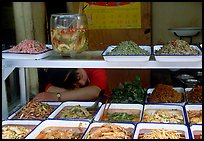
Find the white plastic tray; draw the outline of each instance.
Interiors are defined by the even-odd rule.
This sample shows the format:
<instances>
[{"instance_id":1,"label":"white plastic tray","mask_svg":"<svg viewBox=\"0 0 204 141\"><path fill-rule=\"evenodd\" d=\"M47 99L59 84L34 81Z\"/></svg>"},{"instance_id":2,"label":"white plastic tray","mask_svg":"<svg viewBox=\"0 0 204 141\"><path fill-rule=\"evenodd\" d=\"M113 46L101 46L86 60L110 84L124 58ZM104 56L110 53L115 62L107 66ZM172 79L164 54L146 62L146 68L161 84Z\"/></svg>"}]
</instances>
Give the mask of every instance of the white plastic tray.
<instances>
[{"instance_id":1,"label":"white plastic tray","mask_svg":"<svg viewBox=\"0 0 204 141\"><path fill-rule=\"evenodd\" d=\"M122 111L126 112L126 110L140 110L139 114L140 118L139 122L140 120L141 122L142 113L143 109L143 105L141 104L122 104L112 103L109 108L110 109L114 109L117 113L117 109L119 111L120 109L120 112L124 112ZM96 115L94 119L94 123L96 121L100 121L100 119L103 113L105 104L103 104L100 109ZM106 110L107 108L109 106L106 106ZM133 114L137 114L135 113L130 113ZM106 121L109 122L113 122L111 121ZM106 104L109 105L109 104L110 103ZM106 122L105 120L104 122Z\"/></svg>"},{"instance_id":2,"label":"white plastic tray","mask_svg":"<svg viewBox=\"0 0 204 141\"><path fill-rule=\"evenodd\" d=\"M184 106L186 102L186 96L185 98L184 88L180 87L173 87L174 91L175 90L183 96L183 101L181 102L167 103L159 102L155 103L157 102L153 103L155 102L148 102L147 100L148 96L150 96L155 88L150 88L147 90L147 94L146 98L145 103L150 104L166 104L173 105L171 104L176 105Z\"/></svg>"},{"instance_id":3,"label":"white plastic tray","mask_svg":"<svg viewBox=\"0 0 204 141\"><path fill-rule=\"evenodd\" d=\"M187 126L182 124L172 124L156 123L138 123L136 127L136 128L133 139L138 139L138 135L139 135L141 129L162 129L162 128L166 129L175 130L179 130L184 131L185 137L187 139L189 139L189 134Z\"/></svg>"},{"instance_id":4,"label":"white plastic tray","mask_svg":"<svg viewBox=\"0 0 204 141\"><path fill-rule=\"evenodd\" d=\"M132 135L134 135L135 125L131 123L119 123L115 122L111 123L101 122L93 122L95 123L91 123L85 133L83 137L81 138L84 139L85 139L85 137L93 127L100 127L104 124L113 124L126 128L124 129L130 128L134 129L132 131Z\"/></svg>"},{"instance_id":5,"label":"white plastic tray","mask_svg":"<svg viewBox=\"0 0 204 141\"><path fill-rule=\"evenodd\" d=\"M33 130L25 139L35 139L41 131L48 127L82 127L84 131L82 132L86 132L85 131L88 127L89 126L89 122L83 121L73 121L69 120L71 121L65 120L46 120L44 121Z\"/></svg>"},{"instance_id":6,"label":"white plastic tray","mask_svg":"<svg viewBox=\"0 0 204 141\"><path fill-rule=\"evenodd\" d=\"M183 118L183 123L176 123L179 124L186 124L184 112L183 107L178 105L172 105L156 104L146 104L145 106L144 104L144 109L142 118L142 122L144 122L144 114L148 113L149 114L153 114L158 110L169 110L169 113L172 113L177 114L176 111L180 111L182 115L181 115ZM158 123L163 123L161 122L160 122Z\"/></svg>"},{"instance_id":7,"label":"white plastic tray","mask_svg":"<svg viewBox=\"0 0 204 141\"><path fill-rule=\"evenodd\" d=\"M192 124L191 123L189 119L188 114L187 112L190 110L202 110L202 106L203 105L199 104L194 105L188 104L186 105L185 106L186 116L188 124Z\"/></svg>"},{"instance_id":8,"label":"white plastic tray","mask_svg":"<svg viewBox=\"0 0 204 141\"><path fill-rule=\"evenodd\" d=\"M111 62L126 61L124 62L128 61L126 62L130 61L133 62L131 61L138 62L144 62L149 61L149 60L151 53L151 46L139 46L139 47L148 51L149 53L149 55L140 55L142 54L134 55L107 55L107 52L112 52L110 51L116 47L118 46L115 45L110 45L112 46L108 46L102 53L102 57L103 56L105 61Z\"/></svg>"},{"instance_id":9,"label":"white plastic tray","mask_svg":"<svg viewBox=\"0 0 204 141\"><path fill-rule=\"evenodd\" d=\"M194 134L195 136L194 131L201 131L202 134L202 125L191 125L190 128L191 134L193 139L195 139L195 137Z\"/></svg>"},{"instance_id":10,"label":"white plastic tray","mask_svg":"<svg viewBox=\"0 0 204 141\"><path fill-rule=\"evenodd\" d=\"M154 53L154 54L156 61L163 62L194 62L201 61L202 59L202 53L200 49L199 50L198 46L192 45L189 46L199 51L199 54L197 55L161 55L155 54L155 51L160 49L160 48L164 46L162 45L155 45L154 47L153 45Z\"/></svg>"},{"instance_id":11,"label":"white plastic tray","mask_svg":"<svg viewBox=\"0 0 204 141\"><path fill-rule=\"evenodd\" d=\"M52 49L51 45L47 45L45 46L49 49L47 51L40 53L20 53L8 52L9 49L2 51L2 58L9 59L33 59L35 60L44 58L52 54L53 53L53 49Z\"/></svg>"},{"instance_id":12,"label":"white plastic tray","mask_svg":"<svg viewBox=\"0 0 204 141\"><path fill-rule=\"evenodd\" d=\"M7 125L14 126L20 126L25 127L31 129L31 133L36 127L37 126L43 121L37 120L3 120L2 123L2 127L5 126L9 126ZM26 134L25 138L27 136Z\"/></svg>"},{"instance_id":13,"label":"white plastic tray","mask_svg":"<svg viewBox=\"0 0 204 141\"><path fill-rule=\"evenodd\" d=\"M45 103L51 106L55 106L53 107L55 108L53 112L57 109L56 108L63 102L43 102L41 103ZM23 108L26 104L24 106L20 108L8 117L8 119L16 119L14 118L17 113L21 111L22 108L23 110ZM27 120L25 119L20 119L23 120Z\"/></svg>"},{"instance_id":14,"label":"white plastic tray","mask_svg":"<svg viewBox=\"0 0 204 141\"><path fill-rule=\"evenodd\" d=\"M52 114L47 118L50 119L58 119L56 117L58 113L62 111L64 107L65 108L67 106L74 106L79 105L83 107L88 107L94 104L94 102L84 102L70 101L66 101L68 102L63 102ZM77 118L77 119L69 118L72 120L80 120L78 119L82 120L91 122L92 121L96 114L93 116L94 117L90 119L86 118L88 119ZM99 103L99 107L101 107L102 103L100 101ZM97 110L96 113L98 112ZM66 119L68 119L67 117Z\"/></svg>"}]
</instances>

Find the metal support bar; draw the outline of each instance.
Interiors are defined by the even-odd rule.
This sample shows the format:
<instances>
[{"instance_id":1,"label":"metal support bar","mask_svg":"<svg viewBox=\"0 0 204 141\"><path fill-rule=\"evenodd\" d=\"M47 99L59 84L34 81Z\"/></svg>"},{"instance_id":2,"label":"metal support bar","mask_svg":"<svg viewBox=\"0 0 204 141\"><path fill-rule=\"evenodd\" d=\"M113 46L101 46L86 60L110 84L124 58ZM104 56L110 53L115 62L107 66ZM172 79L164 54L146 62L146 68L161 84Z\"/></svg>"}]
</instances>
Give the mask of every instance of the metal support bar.
<instances>
[{"instance_id":1,"label":"metal support bar","mask_svg":"<svg viewBox=\"0 0 204 141\"><path fill-rule=\"evenodd\" d=\"M3 120L7 119L8 115L8 110L7 95L5 83L5 79L4 81L2 77L2 120Z\"/></svg>"},{"instance_id":2,"label":"metal support bar","mask_svg":"<svg viewBox=\"0 0 204 141\"><path fill-rule=\"evenodd\" d=\"M27 102L26 87L25 71L25 69L23 68L19 68L19 74L20 88L20 103L23 105L25 105Z\"/></svg>"}]
</instances>

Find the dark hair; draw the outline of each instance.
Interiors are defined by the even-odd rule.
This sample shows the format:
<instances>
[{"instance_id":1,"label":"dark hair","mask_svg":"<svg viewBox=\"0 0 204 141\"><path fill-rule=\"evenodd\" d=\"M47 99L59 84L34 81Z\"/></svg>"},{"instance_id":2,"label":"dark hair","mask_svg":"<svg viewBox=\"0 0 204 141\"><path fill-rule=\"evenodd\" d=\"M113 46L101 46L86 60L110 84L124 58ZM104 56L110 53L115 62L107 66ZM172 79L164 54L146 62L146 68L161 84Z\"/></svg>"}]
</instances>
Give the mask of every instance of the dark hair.
<instances>
[{"instance_id":1,"label":"dark hair","mask_svg":"<svg viewBox=\"0 0 204 141\"><path fill-rule=\"evenodd\" d=\"M74 87L74 85L78 80L76 76L77 75L76 70L77 72L77 68L51 68L47 70L48 78L48 82L55 86L64 88L69 89L73 89Z\"/></svg>"}]
</instances>

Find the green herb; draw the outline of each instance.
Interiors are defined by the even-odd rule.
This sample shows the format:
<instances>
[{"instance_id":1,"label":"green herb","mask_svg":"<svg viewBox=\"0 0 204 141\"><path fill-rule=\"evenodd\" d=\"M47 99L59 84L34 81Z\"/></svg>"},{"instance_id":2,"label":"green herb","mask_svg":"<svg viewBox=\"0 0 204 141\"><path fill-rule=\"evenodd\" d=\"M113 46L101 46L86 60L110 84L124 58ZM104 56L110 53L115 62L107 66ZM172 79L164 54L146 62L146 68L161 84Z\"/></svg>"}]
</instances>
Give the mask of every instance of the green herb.
<instances>
[{"instance_id":1,"label":"green herb","mask_svg":"<svg viewBox=\"0 0 204 141\"><path fill-rule=\"evenodd\" d=\"M117 103L136 103L143 104L144 102L145 95L146 89L141 86L140 83L140 77L138 76L136 76L134 80L131 82L127 82L127 81L123 83L122 82L119 86L112 90L111 95L112 102Z\"/></svg>"}]
</instances>

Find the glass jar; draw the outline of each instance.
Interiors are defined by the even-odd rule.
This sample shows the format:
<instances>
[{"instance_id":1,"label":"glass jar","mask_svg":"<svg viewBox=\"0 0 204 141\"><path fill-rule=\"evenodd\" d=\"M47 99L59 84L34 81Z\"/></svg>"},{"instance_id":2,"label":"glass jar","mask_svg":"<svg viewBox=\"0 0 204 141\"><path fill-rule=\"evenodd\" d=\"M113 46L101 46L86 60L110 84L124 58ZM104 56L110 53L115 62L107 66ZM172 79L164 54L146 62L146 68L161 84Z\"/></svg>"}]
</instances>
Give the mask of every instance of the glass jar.
<instances>
[{"instance_id":1,"label":"glass jar","mask_svg":"<svg viewBox=\"0 0 204 141\"><path fill-rule=\"evenodd\" d=\"M88 27L87 18L85 14L72 14L64 13L60 13L58 14L53 14L51 15L50 24L51 40L53 49L61 55L64 56L68 56L72 57L79 53L88 49L88 45L87 32Z\"/></svg>"}]
</instances>

